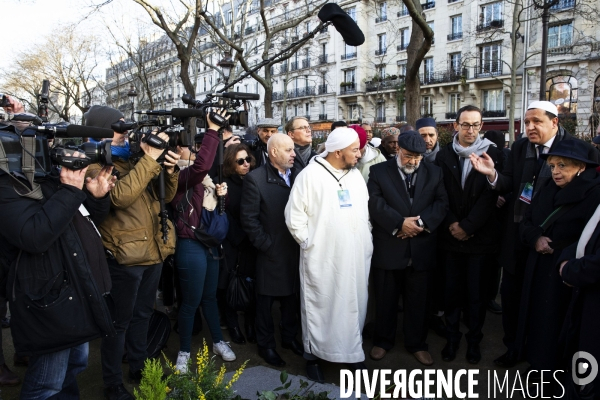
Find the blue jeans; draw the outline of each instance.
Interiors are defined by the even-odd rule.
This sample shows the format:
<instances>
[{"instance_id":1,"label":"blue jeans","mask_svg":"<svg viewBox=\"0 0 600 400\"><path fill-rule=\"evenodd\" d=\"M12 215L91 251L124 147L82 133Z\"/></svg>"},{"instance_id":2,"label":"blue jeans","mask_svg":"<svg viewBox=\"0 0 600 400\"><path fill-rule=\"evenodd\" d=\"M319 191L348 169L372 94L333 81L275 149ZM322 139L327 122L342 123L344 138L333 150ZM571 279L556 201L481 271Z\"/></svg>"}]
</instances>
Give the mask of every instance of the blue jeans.
<instances>
[{"instance_id":1,"label":"blue jeans","mask_svg":"<svg viewBox=\"0 0 600 400\"><path fill-rule=\"evenodd\" d=\"M79 399L80 397L76 376L86 368L87 364L89 349L88 342L65 350L52 353L30 357L28 368L23 381L20 398L24 400L48 399L48 398L65 400L70 399Z\"/></svg>"},{"instance_id":2,"label":"blue jeans","mask_svg":"<svg viewBox=\"0 0 600 400\"><path fill-rule=\"evenodd\" d=\"M124 347L126 346L130 371L135 373L143 368L147 355L147 338L149 321L154 309L155 300L162 267L162 263L145 266L124 266L119 264L114 260L108 259L108 264L112 282L111 296L114 302L115 310L115 322L116 336L103 338L101 346L101 357L104 383L107 387L122 384L122 359Z\"/></svg>"},{"instance_id":3,"label":"blue jeans","mask_svg":"<svg viewBox=\"0 0 600 400\"><path fill-rule=\"evenodd\" d=\"M202 310L212 337L213 343L218 343L223 339L220 327L216 295L219 271L219 261L213 259L207 248L197 240L178 238L176 252L176 265L178 270L182 297L178 321L180 340L180 351L191 352L191 340L195 311L202 304Z\"/></svg>"}]
</instances>

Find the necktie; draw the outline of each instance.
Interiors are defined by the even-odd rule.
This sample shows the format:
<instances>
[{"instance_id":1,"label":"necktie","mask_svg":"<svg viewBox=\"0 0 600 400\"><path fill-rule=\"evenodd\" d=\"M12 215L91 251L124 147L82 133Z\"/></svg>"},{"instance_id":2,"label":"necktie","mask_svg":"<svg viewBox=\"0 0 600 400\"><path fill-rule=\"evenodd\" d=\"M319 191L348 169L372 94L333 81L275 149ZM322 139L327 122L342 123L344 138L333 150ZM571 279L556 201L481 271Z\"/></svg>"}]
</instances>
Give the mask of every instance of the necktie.
<instances>
[{"instance_id":1,"label":"necktie","mask_svg":"<svg viewBox=\"0 0 600 400\"><path fill-rule=\"evenodd\" d=\"M409 197L411 193L412 175L413 174L406 174L405 181L406 186L407 188L407 192L409 193Z\"/></svg>"}]
</instances>

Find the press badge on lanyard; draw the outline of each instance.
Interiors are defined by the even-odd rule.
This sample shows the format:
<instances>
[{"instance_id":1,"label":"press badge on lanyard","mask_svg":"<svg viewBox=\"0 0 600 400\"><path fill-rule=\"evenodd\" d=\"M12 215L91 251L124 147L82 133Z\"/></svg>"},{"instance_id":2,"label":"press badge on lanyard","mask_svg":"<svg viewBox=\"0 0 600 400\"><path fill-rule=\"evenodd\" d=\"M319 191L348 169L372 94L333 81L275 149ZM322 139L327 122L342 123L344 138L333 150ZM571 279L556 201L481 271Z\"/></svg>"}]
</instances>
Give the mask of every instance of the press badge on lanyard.
<instances>
[{"instance_id":1,"label":"press badge on lanyard","mask_svg":"<svg viewBox=\"0 0 600 400\"><path fill-rule=\"evenodd\" d=\"M526 183L521 194L519 199L527 204L531 204L532 197L533 191L533 185L530 183Z\"/></svg>"},{"instance_id":2,"label":"press badge on lanyard","mask_svg":"<svg viewBox=\"0 0 600 400\"><path fill-rule=\"evenodd\" d=\"M338 193L338 197L340 208L351 207L352 207L350 196L348 190L338 190L337 193Z\"/></svg>"}]
</instances>

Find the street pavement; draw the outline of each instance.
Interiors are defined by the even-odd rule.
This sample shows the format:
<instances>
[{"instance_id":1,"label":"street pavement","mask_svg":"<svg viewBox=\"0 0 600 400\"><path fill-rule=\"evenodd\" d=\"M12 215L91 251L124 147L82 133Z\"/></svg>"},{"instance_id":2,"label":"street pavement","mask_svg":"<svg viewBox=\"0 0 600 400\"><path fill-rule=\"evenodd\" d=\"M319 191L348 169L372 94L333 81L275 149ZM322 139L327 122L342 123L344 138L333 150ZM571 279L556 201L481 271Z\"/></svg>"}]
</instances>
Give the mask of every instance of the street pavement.
<instances>
[{"instance_id":1,"label":"street pavement","mask_svg":"<svg viewBox=\"0 0 600 400\"><path fill-rule=\"evenodd\" d=\"M493 390L488 394L488 373L493 377L494 371L500 376L500 382L504 379L505 369L495 367L493 360L505 352L502 340L503 334L501 320L501 316L488 312L486 317L483 340L481 344L482 359L478 365L469 364L465 358L467 345L463 337L456 359L452 362L443 362L440 354L445 344L445 340L429 330L428 343L435 363L431 368L445 371L450 370L455 372L462 369L478 369L476 392L481 399L496 398L524 398L518 391L507 397L507 389L493 397ZM277 380L255 379L255 377L267 375L264 368L251 368L260 366L269 368L273 373L268 376L277 377L282 369L301 378L305 376L305 360L291 352L278 346L277 350L287 364L284 368L278 369L271 367L257 355L256 345L250 344L239 345L232 343L232 347L237 356L237 360L226 364L228 371L232 371L239 367L244 361L248 360L248 378L242 376L239 384L241 393L246 394L262 390L272 390L278 385ZM381 361L373 361L367 356L373 344L370 339L365 339L363 347L367 357L365 362L370 370L379 369L404 370L425 369L402 345L402 319L403 313L399 312L398 334L395 347ZM100 356L100 340L91 341L88 368L78 376L82 399L97 400L103 399L103 389ZM26 372L26 367L14 367L12 362L14 350L9 329L3 329L2 341L5 357L10 368L22 378ZM340 371L343 365L325 362L322 364L327 384L340 385ZM173 331L164 352L168 358L175 362L178 350L178 335ZM192 338L192 351L193 355L197 352L205 336L211 350L212 346L206 323L200 334ZM2 399L7 400L19 398L20 387L1 387ZM517 370L525 371L527 363L521 363L509 371L508 387L512 387ZM332 388L331 398L339 398L340 394L338 389ZM279 308L275 305L273 312L277 321L279 317ZM124 382L127 389L133 392L134 385ZM124 376L127 376L128 368L127 364L123 364ZM228 330L223 330L225 340L229 340ZM461 388L467 380L461 379ZM221 365L222 361L218 357L217 364ZM466 330L463 324L461 328L464 334ZM276 334L279 346L281 338Z\"/></svg>"}]
</instances>

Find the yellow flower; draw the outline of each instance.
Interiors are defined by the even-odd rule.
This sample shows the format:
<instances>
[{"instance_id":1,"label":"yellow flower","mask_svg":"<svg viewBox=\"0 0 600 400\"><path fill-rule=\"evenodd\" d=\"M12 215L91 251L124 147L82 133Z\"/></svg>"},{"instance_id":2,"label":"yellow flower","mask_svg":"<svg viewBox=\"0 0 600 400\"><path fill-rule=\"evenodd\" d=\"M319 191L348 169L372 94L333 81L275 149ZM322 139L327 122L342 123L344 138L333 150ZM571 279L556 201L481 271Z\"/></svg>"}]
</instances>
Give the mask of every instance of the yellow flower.
<instances>
[{"instance_id":1,"label":"yellow flower","mask_svg":"<svg viewBox=\"0 0 600 400\"><path fill-rule=\"evenodd\" d=\"M242 365L235 373L232 377L230 381L227 383L226 388L226 389L230 389L234 383L238 380L241 375L247 364L248 360L246 360Z\"/></svg>"},{"instance_id":2,"label":"yellow flower","mask_svg":"<svg viewBox=\"0 0 600 400\"><path fill-rule=\"evenodd\" d=\"M171 391L171 390L167 385L165 388L165 392L168 393L172 392Z\"/></svg>"},{"instance_id":3,"label":"yellow flower","mask_svg":"<svg viewBox=\"0 0 600 400\"><path fill-rule=\"evenodd\" d=\"M225 374L226 372L226 368L224 364L221 367L219 372L216 378L214 383L214 387L215 387L219 386L222 382Z\"/></svg>"},{"instance_id":4,"label":"yellow flower","mask_svg":"<svg viewBox=\"0 0 600 400\"><path fill-rule=\"evenodd\" d=\"M206 398L203 392L201 392L203 391L199 389L199 391L198 400L206 400Z\"/></svg>"}]
</instances>

